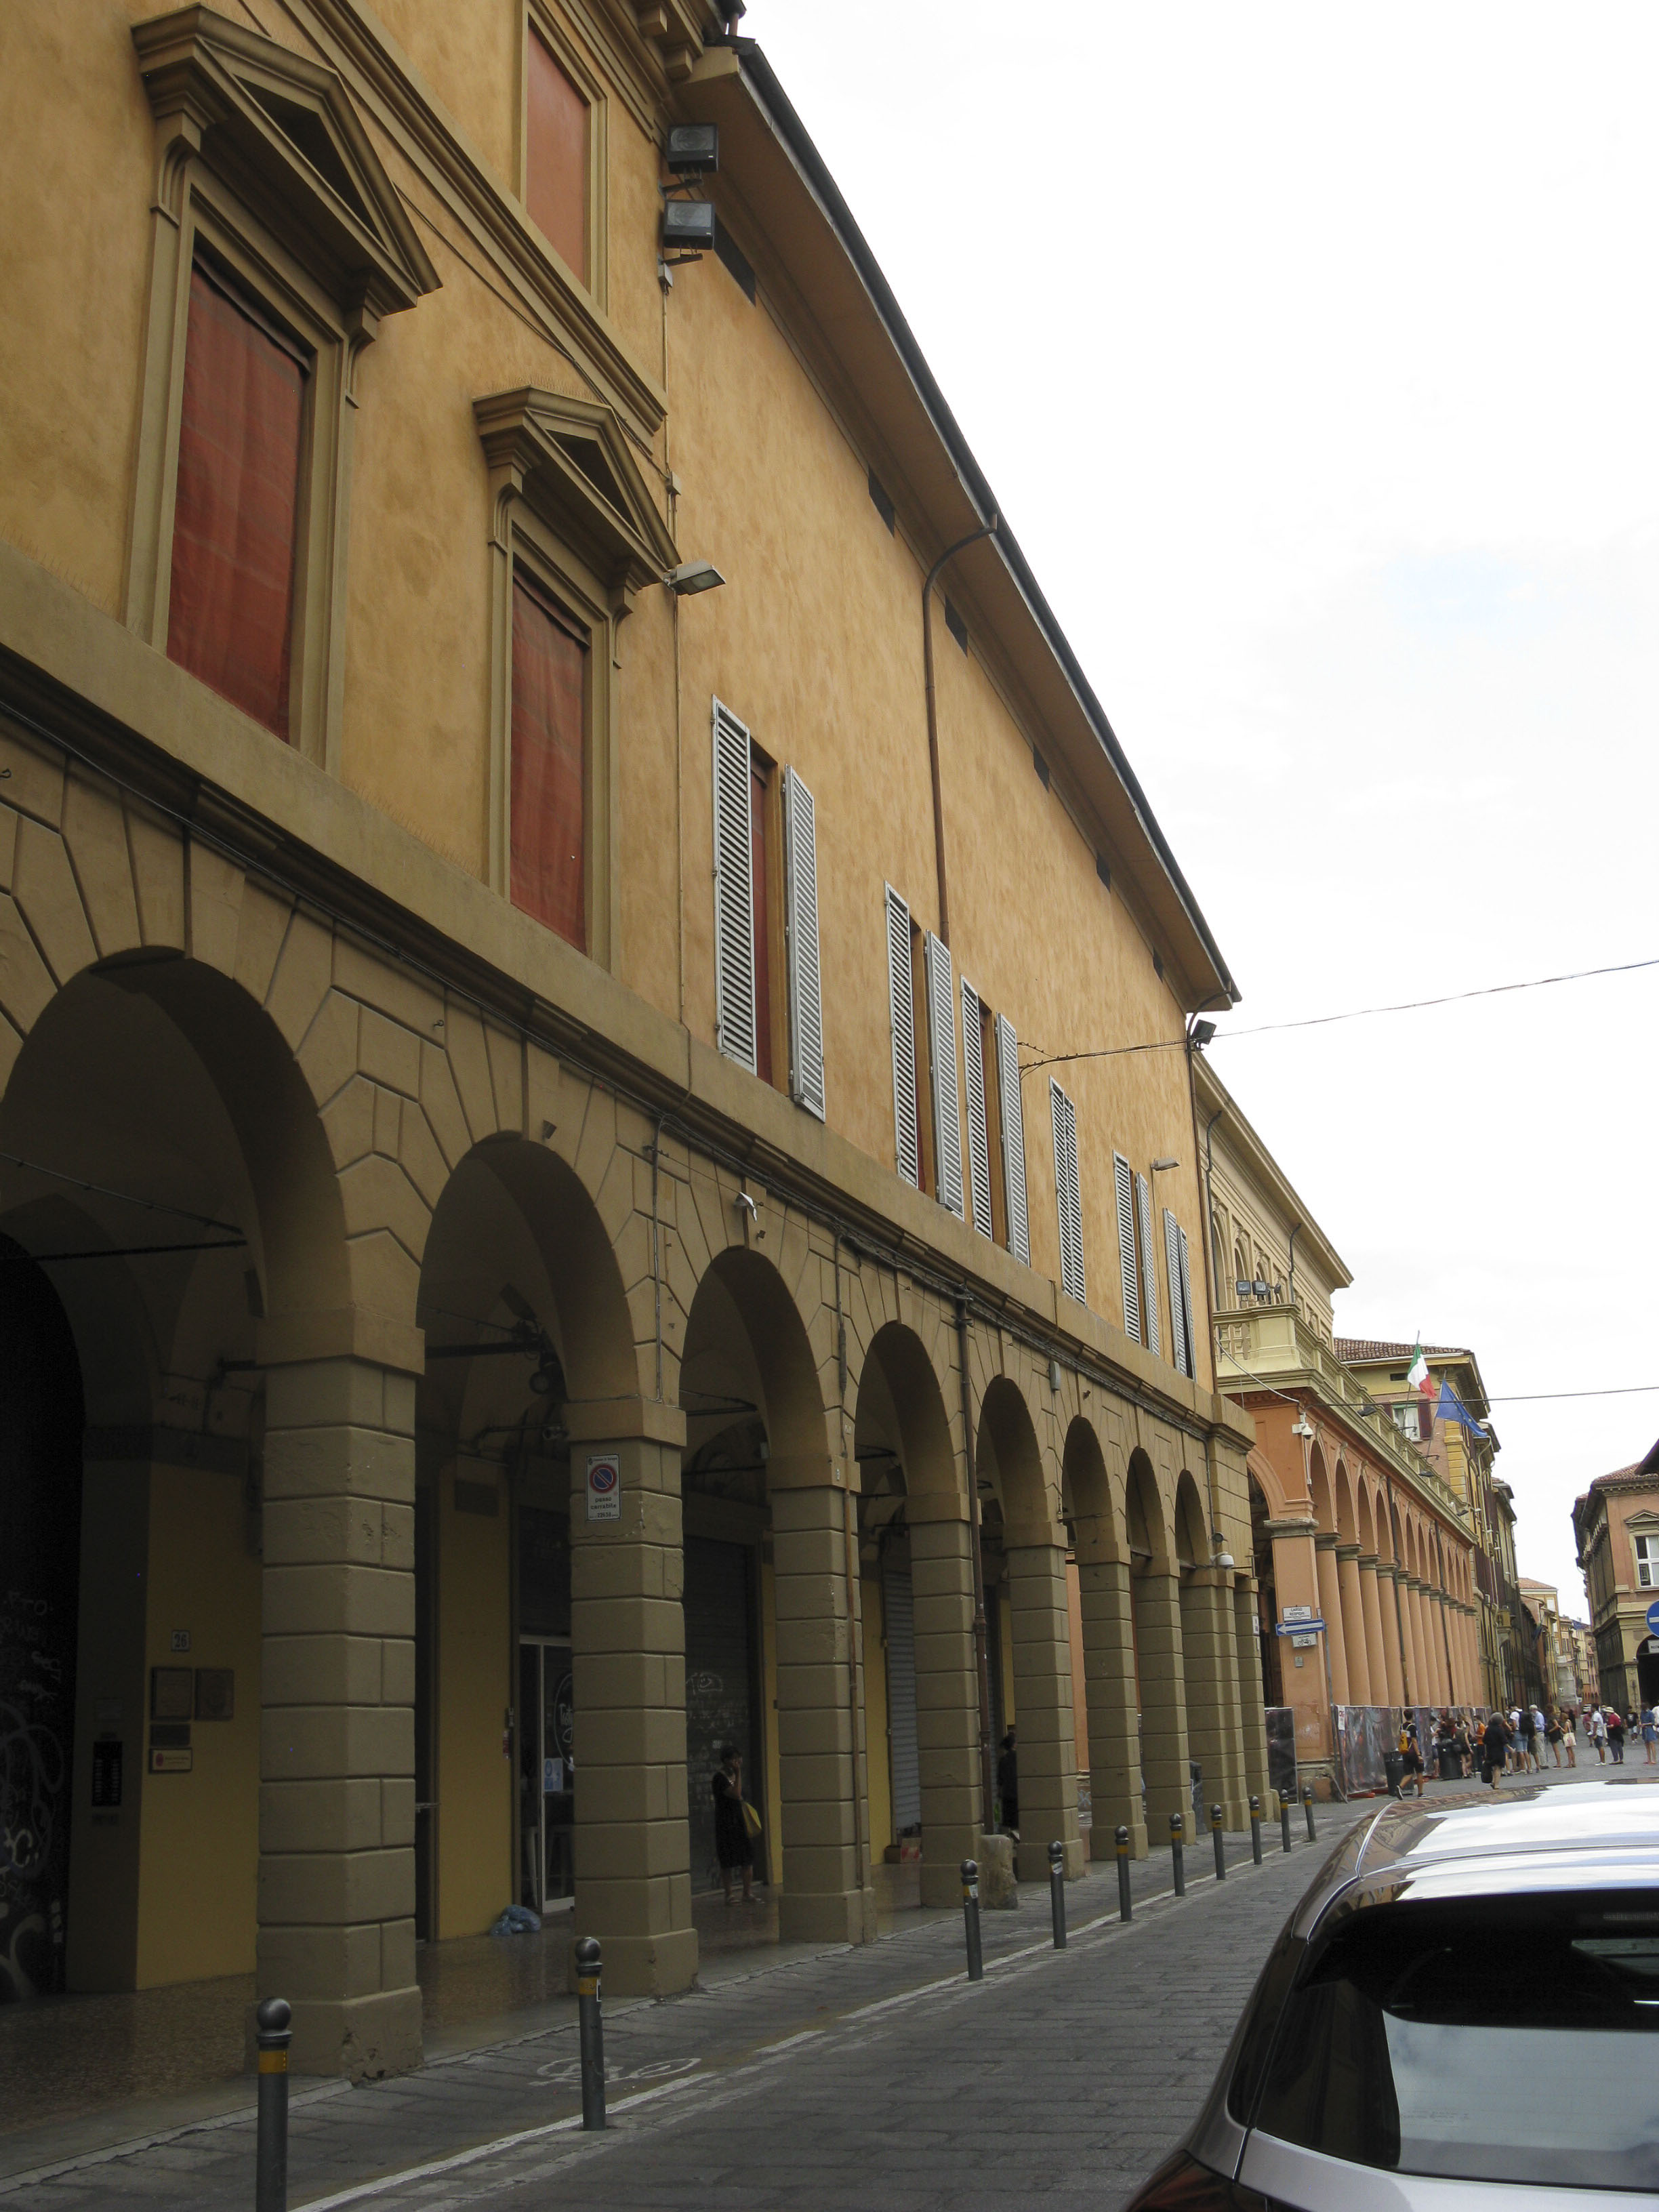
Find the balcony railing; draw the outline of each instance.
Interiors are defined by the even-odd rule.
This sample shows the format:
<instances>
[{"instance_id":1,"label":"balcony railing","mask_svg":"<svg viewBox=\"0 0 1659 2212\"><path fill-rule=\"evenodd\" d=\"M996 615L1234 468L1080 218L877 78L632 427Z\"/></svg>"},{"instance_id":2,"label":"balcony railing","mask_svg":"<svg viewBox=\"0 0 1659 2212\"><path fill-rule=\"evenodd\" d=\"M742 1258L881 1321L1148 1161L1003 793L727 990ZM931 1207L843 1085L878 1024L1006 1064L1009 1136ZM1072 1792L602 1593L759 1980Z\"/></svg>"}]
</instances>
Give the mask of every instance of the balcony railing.
<instances>
[{"instance_id":1,"label":"balcony railing","mask_svg":"<svg viewBox=\"0 0 1659 2212\"><path fill-rule=\"evenodd\" d=\"M1304 1322L1295 1308L1285 1303L1229 1312L1218 1318L1218 1384L1221 1389L1248 1389L1253 1380L1280 1385L1291 1379L1310 1386L1331 1410L1366 1431L1369 1446L1402 1482L1425 1493L1460 1526L1473 1526L1468 1503L1401 1434L1389 1414Z\"/></svg>"}]
</instances>

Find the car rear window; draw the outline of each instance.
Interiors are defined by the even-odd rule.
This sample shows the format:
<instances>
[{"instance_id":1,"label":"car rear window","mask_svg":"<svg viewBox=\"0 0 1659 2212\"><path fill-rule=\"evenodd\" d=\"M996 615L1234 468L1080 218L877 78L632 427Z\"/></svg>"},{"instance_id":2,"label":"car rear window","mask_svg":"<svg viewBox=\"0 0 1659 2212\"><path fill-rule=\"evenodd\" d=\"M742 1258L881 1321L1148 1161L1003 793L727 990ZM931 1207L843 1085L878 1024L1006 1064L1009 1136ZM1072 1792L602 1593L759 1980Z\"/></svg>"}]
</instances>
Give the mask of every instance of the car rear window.
<instances>
[{"instance_id":1,"label":"car rear window","mask_svg":"<svg viewBox=\"0 0 1659 2212\"><path fill-rule=\"evenodd\" d=\"M1268 2063L1254 2124L1271 2135L1342 2160L1423 2175L1620 2189L1659 2190L1659 2101L1653 2094L1659 2038L1659 1897L1626 1893L1384 1905L1356 1912L1316 1952L1287 2001Z\"/></svg>"}]
</instances>

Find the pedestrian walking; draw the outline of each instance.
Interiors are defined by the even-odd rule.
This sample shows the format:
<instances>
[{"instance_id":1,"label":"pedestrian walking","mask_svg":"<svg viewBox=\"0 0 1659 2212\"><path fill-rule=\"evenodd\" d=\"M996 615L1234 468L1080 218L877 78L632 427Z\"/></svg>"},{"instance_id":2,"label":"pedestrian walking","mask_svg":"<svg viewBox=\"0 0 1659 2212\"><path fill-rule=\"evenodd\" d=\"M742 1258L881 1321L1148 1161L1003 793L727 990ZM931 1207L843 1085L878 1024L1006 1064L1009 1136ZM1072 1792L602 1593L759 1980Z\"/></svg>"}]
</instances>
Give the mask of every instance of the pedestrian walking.
<instances>
[{"instance_id":1,"label":"pedestrian walking","mask_svg":"<svg viewBox=\"0 0 1659 2212\"><path fill-rule=\"evenodd\" d=\"M1656 1754L1659 1743L1659 1705L1650 1705L1642 1711L1641 1731L1644 1751L1644 1763L1650 1765L1659 1763Z\"/></svg>"},{"instance_id":2,"label":"pedestrian walking","mask_svg":"<svg viewBox=\"0 0 1659 2212\"><path fill-rule=\"evenodd\" d=\"M1423 1794L1424 1782L1424 1763L1418 1745L1414 1725L1410 1719L1405 1719L1397 1739L1397 1749L1402 1762L1401 1792L1402 1796L1413 1787L1420 1799Z\"/></svg>"},{"instance_id":3,"label":"pedestrian walking","mask_svg":"<svg viewBox=\"0 0 1659 2212\"><path fill-rule=\"evenodd\" d=\"M1537 1770L1536 1747L1534 1710L1528 1704L1517 1708L1516 1717L1522 1771L1530 1772Z\"/></svg>"},{"instance_id":4,"label":"pedestrian walking","mask_svg":"<svg viewBox=\"0 0 1659 2212\"><path fill-rule=\"evenodd\" d=\"M1001 1804L1001 1823L1004 1827L1018 1831L1019 1818L1019 1799L1015 1727L1010 1726L1003 1738L997 1765L997 1785Z\"/></svg>"},{"instance_id":5,"label":"pedestrian walking","mask_svg":"<svg viewBox=\"0 0 1659 2212\"><path fill-rule=\"evenodd\" d=\"M1545 1732L1545 1737L1551 1749L1555 1767L1559 1769L1562 1764L1561 1752L1563 1729L1559 1713L1553 1711L1548 1719Z\"/></svg>"},{"instance_id":6,"label":"pedestrian walking","mask_svg":"<svg viewBox=\"0 0 1659 2212\"><path fill-rule=\"evenodd\" d=\"M720 1765L711 1780L715 1811L715 1846L726 1905L733 1904L732 1881L734 1874L741 1873L743 1901L753 1902L754 1839L762 1826L757 1811L742 1797L742 1760L735 1744L726 1743L720 1747Z\"/></svg>"},{"instance_id":7,"label":"pedestrian walking","mask_svg":"<svg viewBox=\"0 0 1659 2212\"><path fill-rule=\"evenodd\" d=\"M1498 1789L1506 1762L1510 1741L1508 1727L1501 1713L1494 1708L1482 1732L1482 1782L1495 1790Z\"/></svg>"},{"instance_id":8,"label":"pedestrian walking","mask_svg":"<svg viewBox=\"0 0 1659 2212\"><path fill-rule=\"evenodd\" d=\"M1569 1768L1576 1768L1576 1756L1577 1737L1574 1715L1570 1709L1564 1716L1562 1731L1562 1743L1566 1753L1566 1762Z\"/></svg>"},{"instance_id":9,"label":"pedestrian walking","mask_svg":"<svg viewBox=\"0 0 1659 2212\"><path fill-rule=\"evenodd\" d=\"M1599 1764L1605 1763L1607 1756L1607 1730L1606 1718L1599 1703L1593 1705L1586 1723L1586 1734L1596 1751Z\"/></svg>"},{"instance_id":10,"label":"pedestrian walking","mask_svg":"<svg viewBox=\"0 0 1659 2212\"><path fill-rule=\"evenodd\" d=\"M1474 1745L1469 1716L1466 1712L1459 1716L1454 1742L1462 1778L1471 1778L1474 1769Z\"/></svg>"},{"instance_id":11,"label":"pedestrian walking","mask_svg":"<svg viewBox=\"0 0 1659 2212\"><path fill-rule=\"evenodd\" d=\"M1606 1714L1607 1740L1613 1764L1622 1765L1624 1760L1626 1723L1616 1708L1609 1708Z\"/></svg>"}]
</instances>

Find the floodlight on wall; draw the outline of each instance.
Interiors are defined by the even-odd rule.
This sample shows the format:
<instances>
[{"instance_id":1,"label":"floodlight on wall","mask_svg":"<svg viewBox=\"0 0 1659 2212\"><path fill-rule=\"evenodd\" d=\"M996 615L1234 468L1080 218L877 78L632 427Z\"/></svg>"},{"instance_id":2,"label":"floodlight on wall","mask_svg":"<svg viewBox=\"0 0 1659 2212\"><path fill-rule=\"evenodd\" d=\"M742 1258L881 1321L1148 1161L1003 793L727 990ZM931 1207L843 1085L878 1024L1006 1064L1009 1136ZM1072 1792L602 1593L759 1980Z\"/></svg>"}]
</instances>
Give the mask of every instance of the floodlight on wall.
<instances>
[{"instance_id":1,"label":"floodlight on wall","mask_svg":"<svg viewBox=\"0 0 1659 2212\"><path fill-rule=\"evenodd\" d=\"M723 586L726 579L713 563L705 560L688 562L666 573L663 579L664 585L678 597L691 596Z\"/></svg>"},{"instance_id":2,"label":"floodlight on wall","mask_svg":"<svg viewBox=\"0 0 1659 2212\"><path fill-rule=\"evenodd\" d=\"M702 200L670 200L665 203L662 212L661 242L665 253L672 251L692 252L714 252L716 241L716 214L713 204Z\"/></svg>"},{"instance_id":3,"label":"floodlight on wall","mask_svg":"<svg viewBox=\"0 0 1659 2212\"><path fill-rule=\"evenodd\" d=\"M1177 1169L1180 1164L1179 1159L1173 1158L1164 1158L1152 1160L1150 1170L1152 1175Z\"/></svg>"},{"instance_id":4,"label":"floodlight on wall","mask_svg":"<svg viewBox=\"0 0 1659 2212\"><path fill-rule=\"evenodd\" d=\"M1191 1024L1188 1031L1188 1042L1193 1048L1201 1049L1211 1042L1216 1034L1216 1023L1206 1019L1195 1019Z\"/></svg>"},{"instance_id":5,"label":"floodlight on wall","mask_svg":"<svg viewBox=\"0 0 1659 2212\"><path fill-rule=\"evenodd\" d=\"M719 127L715 124L672 125L669 131L665 152L665 166L678 178L706 175L718 171L720 158Z\"/></svg>"}]
</instances>

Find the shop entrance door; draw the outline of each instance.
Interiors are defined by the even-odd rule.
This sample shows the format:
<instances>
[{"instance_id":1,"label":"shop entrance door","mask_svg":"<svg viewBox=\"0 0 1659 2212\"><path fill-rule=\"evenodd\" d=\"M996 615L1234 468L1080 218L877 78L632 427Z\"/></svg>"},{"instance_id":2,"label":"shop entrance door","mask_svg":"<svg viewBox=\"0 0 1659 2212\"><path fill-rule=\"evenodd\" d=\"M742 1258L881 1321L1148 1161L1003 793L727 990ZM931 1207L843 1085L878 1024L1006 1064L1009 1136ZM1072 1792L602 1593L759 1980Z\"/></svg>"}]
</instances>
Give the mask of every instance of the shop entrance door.
<instances>
[{"instance_id":1,"label":"shop entrance door","mask_svg":"<svg viewBox=\"0 0 1659 2212\"><path fill-rule=\"evenodd\" d=\"M574 1895L574 1712L570 1644L537 1638L521 1641L520 1668L520 1759L521 1902L540 1914Z\"/></svg>"}]
</instances>

